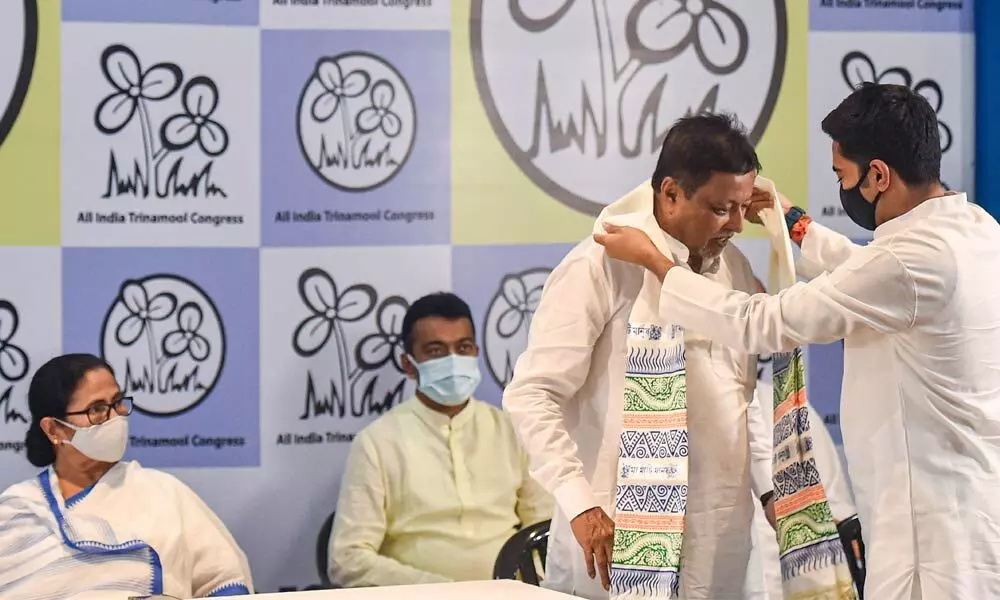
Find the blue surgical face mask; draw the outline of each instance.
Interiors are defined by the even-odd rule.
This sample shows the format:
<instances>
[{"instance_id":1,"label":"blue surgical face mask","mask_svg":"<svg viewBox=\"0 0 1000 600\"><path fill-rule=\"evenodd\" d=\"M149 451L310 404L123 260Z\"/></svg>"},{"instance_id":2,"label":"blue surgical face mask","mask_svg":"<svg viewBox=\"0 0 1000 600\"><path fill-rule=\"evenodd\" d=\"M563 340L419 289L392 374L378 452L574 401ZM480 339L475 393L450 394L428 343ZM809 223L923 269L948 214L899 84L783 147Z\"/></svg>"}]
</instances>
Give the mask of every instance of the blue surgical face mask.
<instances>
[{"instance_id":1,"label":"blue surgical face mask","mask_svg":"<svg viewBox=\"0 0 1000 600\"><path fill-rule=\"evenodd\" d=\"M469 399L478 386L481 380L477 357L450 354L443 357L429 360L419 363L410 357L419 374L418 385L418 390L436 403L446 406L456 406L460 405Z\"/></svg>"}]
</instances>

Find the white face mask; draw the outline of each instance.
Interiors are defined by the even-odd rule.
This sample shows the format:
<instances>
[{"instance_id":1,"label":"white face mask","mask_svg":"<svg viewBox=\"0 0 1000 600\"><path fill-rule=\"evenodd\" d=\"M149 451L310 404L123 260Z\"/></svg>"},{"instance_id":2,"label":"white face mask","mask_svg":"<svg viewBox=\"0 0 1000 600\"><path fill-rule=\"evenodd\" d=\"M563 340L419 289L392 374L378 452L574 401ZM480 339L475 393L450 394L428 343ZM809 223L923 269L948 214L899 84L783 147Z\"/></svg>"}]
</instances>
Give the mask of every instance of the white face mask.
<instances>
[{"instance_id":1,"label":"white face mask","mask_svg":"<svg viewBox=\"0 0 1000 600\"><path fill-rule=\"evenodd\" d=\"M121 416L116 416L101 424L87 427L80 427L58 420L56 421L74 430L75 434L72 440L65 440L61 443L70 445L86 456L96 461L111 463L115 463L121 460L127 447L128 437L128 418Z\"/></svg>"}]
</instances>

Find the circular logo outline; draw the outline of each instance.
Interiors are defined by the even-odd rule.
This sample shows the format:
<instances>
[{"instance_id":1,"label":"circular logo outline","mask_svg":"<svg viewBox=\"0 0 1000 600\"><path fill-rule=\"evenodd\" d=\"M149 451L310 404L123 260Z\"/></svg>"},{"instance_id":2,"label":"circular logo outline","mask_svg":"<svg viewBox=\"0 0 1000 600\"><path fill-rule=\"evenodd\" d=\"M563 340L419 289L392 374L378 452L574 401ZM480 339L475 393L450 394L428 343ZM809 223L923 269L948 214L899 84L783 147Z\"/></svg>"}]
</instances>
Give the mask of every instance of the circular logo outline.
<instances>
[{"instance_id":1,"label":"circular logo outline","mask_svg":"<svg viewBox=\"0 0 1000 600\"><path fill-rule=\"evenodd\" d=\"M550 267L529 267L529 268L517 271L513 271L501 277L500 282L491 298L488 302L483 317L481 330L482 342L482 349L481 354L487 370L494 383L502 390L507 386L498 376L493 367L493 362L490 357L490 340L489 322L494 306L504 295L503 282L510 276L515 276L522 281L527 277L536 275L544 274L543 287L554 268ZM518 356L524 352L526 347L521 350ZM505 352L507 350L499 350Z\"/></svg>"},{"instance_id":2,"label":"circular logo outline","mask_svg":"<svg viewBox=\"0 0 1000 600\"><path fill-rule=\"evenodd\" d=\"M37 52L39 21L37 0L24 0L24 43L20 68L14 85L12 94L6 108L0 118L0 146L4 143L17 119L25 102L33 75Z\"/></svg>"},{"instance_id":3,"label":"circular logo outline","mask_svg":"<svg viewBox=\"0 0 1000 600\"><path fill-rule=\"evenodd\" d=\"M111 316L117 306L121 302L121 288L129 281L145 284L147 281L158 278L176 281L189 286L201 295L218 320L223 351L219 364L218 372L210 385L206 386L201 397L196 401L182 409L170 412L156 412L141 408L138 403L133 402L133 409L145 416L156 418L173 418L189 412L200 406L214 390L222 376L225 368L228 351L228 345L226 328L220 312L215 302L205 290L191 279L175 273L157 272L141 277L123 279L114 299L111 303L103 320L100 332L99 347L99 356L108 362L104 339Z\"/></svg>"},{"instance_id":4,"label":"circular logo outline","mask_svg":"<svg viewBox=\"0 0 1000 600\"><path fill-rule=\"evenodd\" d=\"M471 0L469 23L470 47L473 74L480 101L492 129L507 155L518 168L534 185L565 206L588 215L597 216L607 205L599 204L576 195L557 183L530 160L526 159L523 151L512 138L493 101L493 96L484 64L482 48L482 13L484 0ZM788 43L788 24L786 0L773 0L775 5L777 30L776 35L776 49L771 80L760 115L747 136L756 147L771 120L781 91L787 59Z\"/></svg>"},{"instance_id":5,"label":"circular logo outline","mask_svg":"<svg viewBox=\"0 0 1000 600\"><path fill-rule=\"evenodd\" d=\"M350 50L331 56L322 56L317 59L317 64L324 59L338 61L344 58L355 57L363 57L377 61L398 77L410 99L413 109L413 133L404 158L393 172L376 184L363 187L348 187L329 180L320 170L315 167L305 147L299 117L306 92L313 80L313 75L309 76L303 85L296 104L296 138L303 157L310 170L322 181L331 187L346 193L361 193L378 189L393 180L403 169L408 162L416 142L419 122L416 99L407 80L395 66L386 59L372 52L361 50Z\"/></svg>"}]
</instances>

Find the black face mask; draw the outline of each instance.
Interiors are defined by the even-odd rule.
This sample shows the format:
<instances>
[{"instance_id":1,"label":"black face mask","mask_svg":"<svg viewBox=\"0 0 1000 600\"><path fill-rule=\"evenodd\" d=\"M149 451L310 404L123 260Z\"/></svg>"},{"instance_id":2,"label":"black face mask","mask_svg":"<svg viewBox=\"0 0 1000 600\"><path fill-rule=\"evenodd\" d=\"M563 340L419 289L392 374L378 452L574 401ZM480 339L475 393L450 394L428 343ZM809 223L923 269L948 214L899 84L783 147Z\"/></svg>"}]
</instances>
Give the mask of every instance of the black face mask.
<instances>
[{"instance_id":1,"label":"black face mask","mask_svg":"<svg viewBox=\"0 0 1000 600\"><path fill-rule=\"evenodd\" d=\"M847 189L841 188L840 195L842 206L851 220L864 229L871 231L876 230L876 208L882 194L879 190L872 202L867 201L861 192L861 188L871 170L871 166L869 165L855 186Z\"/></svg>"}]
</instances>

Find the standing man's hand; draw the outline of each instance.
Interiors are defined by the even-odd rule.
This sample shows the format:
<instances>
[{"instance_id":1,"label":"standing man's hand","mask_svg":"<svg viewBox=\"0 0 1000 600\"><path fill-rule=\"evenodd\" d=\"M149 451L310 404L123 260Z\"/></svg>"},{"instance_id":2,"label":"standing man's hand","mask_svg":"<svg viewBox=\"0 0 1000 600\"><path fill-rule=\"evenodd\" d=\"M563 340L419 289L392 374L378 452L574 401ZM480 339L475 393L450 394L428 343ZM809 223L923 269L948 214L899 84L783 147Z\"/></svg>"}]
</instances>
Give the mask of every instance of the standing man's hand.
<instances>
[{"instance_id":1,"label":"standing man's hand","mask_svg":"<svg viewBox=\"0 0 1000 600\"><path fill-rule=\"evenodd\" d=\"M775 504L774 498L772 496L767 502L764 506L764 510L767 520L773 529L777 531Z\"/></svg>"},{"instance_id":2,"label":"standing man's hand","mask_svg":"<svg viewBox=\"0 0 1000 600\"><path fill-rule=\"evenodd\" d=\"M580 514L571 521L571 528L583 551L588 575L592 579L599 573L602 585L605 590L610 590L610 571L612 556L614 529L614 523L600 507L594 507Z\"/></svg>"}]
</instances>

